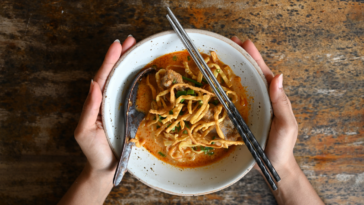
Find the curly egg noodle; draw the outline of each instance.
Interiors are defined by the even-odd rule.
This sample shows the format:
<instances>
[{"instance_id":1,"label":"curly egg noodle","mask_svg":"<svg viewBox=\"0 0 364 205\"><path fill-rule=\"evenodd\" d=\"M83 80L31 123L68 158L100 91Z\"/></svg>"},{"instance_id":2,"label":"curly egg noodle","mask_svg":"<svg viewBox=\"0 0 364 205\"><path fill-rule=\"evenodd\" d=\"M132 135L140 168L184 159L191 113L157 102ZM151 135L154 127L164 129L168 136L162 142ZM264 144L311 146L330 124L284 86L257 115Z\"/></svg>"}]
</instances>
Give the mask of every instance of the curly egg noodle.
<instances>
[{"instance_id":1,"label":"curly egg noodle","mask_svg":"<svg viewBox=\"0 0 364 205\"><path fill-rule=\"evenodd\" d=\"M151 74L146 77L145 81L151 95L150 109L140 126L153 131L151 138L156 142L160 142L162 148L158 153L160 158L169 158L173 163L182 162L193 161L201 155L213 159L215 154L222 149L226 149L233 145L241 145L245 144L241 140L222 106L217 99L211 88L205 80L201 72L195 67L193 69L189 66L193 64L190 60L189 55L184 59L179 59L176 63L173 55L171 63L167 65L163 68L159 68L155 74ZM232 88L232 81L235 76L227 65L220 67L222 62L218 60L217 56L215 52L211 52L209 57L206 53L204 58L209 67L222 86L224 90L234 104L241 100L236 92ZM144 146L149 140L137 133L136 138L131 140L138 147ZM226 127L226 123L231 127Z\"/></svg>"}]
</instances>

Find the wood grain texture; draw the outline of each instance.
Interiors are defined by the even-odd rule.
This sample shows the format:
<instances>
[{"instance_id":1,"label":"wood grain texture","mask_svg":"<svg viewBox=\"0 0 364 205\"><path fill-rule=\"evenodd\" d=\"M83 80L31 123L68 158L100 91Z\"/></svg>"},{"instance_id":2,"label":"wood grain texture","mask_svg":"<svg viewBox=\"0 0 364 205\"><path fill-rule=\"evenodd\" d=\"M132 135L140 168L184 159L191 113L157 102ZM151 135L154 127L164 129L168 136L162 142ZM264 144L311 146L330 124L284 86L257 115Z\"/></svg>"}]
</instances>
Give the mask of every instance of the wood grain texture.
<instances>
[{"instance_id":1,"label":"wood grain texture","mask_svg":"<svg viewBox=\"0 0 364 205\"><path fill-rule=\"evenodd\" d=\"M50 1L2 0L0 6L0 204L56 204L82 170L85 159L73 136L83 103L88 91L90 80L101 64L108 46L116 39L125 39L130 33L138 40L159 32L171 29L165 17L165 6L170 6L186 28L198 28L212 31L228 37L236 35L242 39L250 39L257 45L268 65L276 73L283 73L285 90L291 101L299 126L299 134L294 153L299 164L320 196L326 204L361 204L364 200L364 22L364 2L359 0L351 1L326 0L306 1L259 1L215 0L207 1L130 0L120 1L68 0ZM114 188L104 204L276 204L262 177L255 171L251 171L247 176L227 189L206 196L188 197L171 196L149 188L128 174L124 178L121 186Z\"/></svg>"}]
</instances>

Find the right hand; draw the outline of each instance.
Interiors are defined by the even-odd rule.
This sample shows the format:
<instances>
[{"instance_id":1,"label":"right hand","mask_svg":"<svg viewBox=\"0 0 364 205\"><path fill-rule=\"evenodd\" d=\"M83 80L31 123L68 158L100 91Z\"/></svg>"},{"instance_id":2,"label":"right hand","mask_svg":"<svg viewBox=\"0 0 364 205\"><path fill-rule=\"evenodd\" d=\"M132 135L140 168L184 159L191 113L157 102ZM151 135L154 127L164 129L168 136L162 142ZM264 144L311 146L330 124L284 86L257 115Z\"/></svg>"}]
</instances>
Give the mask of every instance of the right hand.
<instances>
[{"instance_id":1,"label":"right hand","mask_svg":"<svg viewBox=\"0 0 364 205\"><path fill-rule=\"evenodd\" d=\"M242 42L235 36L230 38L248 52L257 63L265 76L268 83L270 99L272 104L274 114L268 139L265 150L267 156L277 171L280 175L282 179L287 175L290 169L290 166L297 164L293 154L293 149L297 139L298 129L298 125L294 115L290 101L286 95L283 88L283 76L282 74L275 76L265 63L261 55L253 43L249 40ZM260 171L259 167L255 164L255 168Z\"/></svg>"}]
</instances>

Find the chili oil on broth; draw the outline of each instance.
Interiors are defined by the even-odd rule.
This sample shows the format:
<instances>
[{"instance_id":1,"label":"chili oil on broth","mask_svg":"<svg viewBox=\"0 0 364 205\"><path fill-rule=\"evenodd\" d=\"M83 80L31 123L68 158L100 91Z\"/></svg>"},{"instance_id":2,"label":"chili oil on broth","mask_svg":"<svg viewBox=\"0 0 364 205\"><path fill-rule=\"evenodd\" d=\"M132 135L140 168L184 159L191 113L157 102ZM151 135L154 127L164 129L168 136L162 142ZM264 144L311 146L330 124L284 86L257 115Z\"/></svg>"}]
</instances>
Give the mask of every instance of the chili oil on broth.
<instances>
[{"instance_id":1,"label":"chili oil on broth","mask_svg":"<svg viewBox=\"0 0 364 205\"><path fill-rule=\"evenodd\" d=\"M147 126L147 122L144 118L137 131L135 138L139 140L145 149L146 149L155 157L164 162L180 168L192 168L204 166L214 163L226 157L233 152L236 147L235 145L229 147L228 149L224 148L217 148L213 149L214 155L203 154L196 154L194 160L190 160L178 161L169 156L165 145L164 145L162 137L155 137L155 133L157 129L155 125L151 126ZM185 70L182 64L185 60L187 62L192 72L197 73L198 69L196 65L186 50L180 51L166 54L157 58L144 67L145 69L151 66L156 66L158 69L165 68L171 69L183 76L186 76ZM248 100L252 100L247 94L246 88L241 85L241 80L239 76L236 76L229 66L226 70L231 79L232 86L230 89L234 91L238 96L238 101L234 104L246 122L248 123L248 119L250 108ZM139 84L137 95L136 106L137 110L147 114L151 107L151 103L153 99L152 93L149 87L148 88L146 77L143 77ZM157 85L155 75L149 75L149 81L155 88ZM226 66L222 61L218 60L216 63L222 68ZM216 133L209 133L207 137L217 136ZM207 54L201 53L203 58L210 57Z\"/></svg>"}]
</instances>

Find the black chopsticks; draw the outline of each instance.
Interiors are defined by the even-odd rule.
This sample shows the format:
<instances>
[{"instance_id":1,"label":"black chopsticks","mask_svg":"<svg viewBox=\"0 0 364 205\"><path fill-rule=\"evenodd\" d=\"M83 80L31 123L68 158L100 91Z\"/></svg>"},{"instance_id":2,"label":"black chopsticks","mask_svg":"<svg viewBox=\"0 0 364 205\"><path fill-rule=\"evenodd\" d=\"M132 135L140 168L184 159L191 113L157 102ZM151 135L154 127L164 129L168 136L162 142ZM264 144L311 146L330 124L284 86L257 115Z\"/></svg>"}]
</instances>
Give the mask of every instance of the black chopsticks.
<instances>
[{"instance_id":1,"label":"black chopsticks","mask_svg":"<svg viewBox=\"0 0 364 205\"><path fill-rule=\"evenodd\" d=\"M270 174L274 177L275 181L279 182L280 178L270 161L266 155L258 142L241 116L235 106L228 97L221 86L218 82L193 43L171 10L167 6L168 13L166 17L186 48L206 80L209 84L213 90L216 96L227 112L230 119L241 136L248 149L251 153L256 162L260 168L263 174L273 190L277 190L277 187L275 183Z\"/></svg>"}]
</instances>

